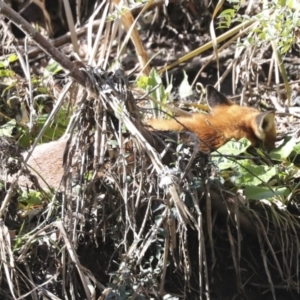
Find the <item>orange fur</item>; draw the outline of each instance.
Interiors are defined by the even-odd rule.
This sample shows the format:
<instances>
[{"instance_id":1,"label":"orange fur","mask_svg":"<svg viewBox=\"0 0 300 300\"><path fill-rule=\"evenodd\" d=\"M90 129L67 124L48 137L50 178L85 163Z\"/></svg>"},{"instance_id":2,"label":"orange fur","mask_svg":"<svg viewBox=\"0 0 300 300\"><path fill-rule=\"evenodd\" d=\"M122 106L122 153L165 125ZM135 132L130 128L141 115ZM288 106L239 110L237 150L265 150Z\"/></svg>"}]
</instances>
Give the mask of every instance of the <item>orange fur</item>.
<instances>
[{"instance_id":1,"label":"orange fur","mask_svg":"<svg viewBox=\"0 0 300 300\"><path fill-rule=\"evenodd\" d=\"M156 130L171 131L178 131L187 130L196 133L201 141L201 149L207 151L217 149L228 141L232 139L238 140L244 137L250 140L253 146L258 146L263 145L268 151L275 147L276 134L275 123L275 112L260 112L254 108L246 107L242 107L235 104L213 88L212 86L207 86L207 100L211 110L211 114L197 113L192 114L191 117L178 117L174 119L166 120L162 119L150 120L146 122Z\"/></svg>"},{"instance_id":2,"label":"orange fur","mask_svg":"<svg viewBox=\"0 0 300 300\"><path fill-rule=\"evenodd\" d=\"M238 140L243 137L248 138L254 146L258 146L262 142L268 151L275 147L276 131L275 132L274 112L270 112L262 113L255 109L247 107L241 107L228 100L225 96L215 90L212 86L207 86L207 100L212 110L210 114L195 113L190 117L179 117L175 119L167 120L151 120L147 122L154 128L158 130L169 130L178 131L186 129L196 133L203 142L201 144L202 150L209 150L218 148L232 138ZM47 182L49 186L57 188L59 187L64 171L62 166L63 162L63 157L66 144L66 139L55 141L37 146L33 152L27 164L34 170ZM20 185L25 185L31 183L24 176L20 178ZM39 180L40 185L44 188L48 186L41 180Z\"/></svg>"}]
</instances>

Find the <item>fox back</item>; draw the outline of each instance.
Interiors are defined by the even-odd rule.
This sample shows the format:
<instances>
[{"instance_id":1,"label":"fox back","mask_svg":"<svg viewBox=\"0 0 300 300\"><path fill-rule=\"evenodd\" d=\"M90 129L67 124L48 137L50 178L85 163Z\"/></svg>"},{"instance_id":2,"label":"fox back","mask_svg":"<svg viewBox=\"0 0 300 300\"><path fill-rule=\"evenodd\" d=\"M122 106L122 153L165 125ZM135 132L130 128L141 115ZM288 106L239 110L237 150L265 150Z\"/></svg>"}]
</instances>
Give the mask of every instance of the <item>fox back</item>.
<instances>
[{"instance_id":1,"label":"fox back","mask_svg":"<svg viewBox=\"0 0 300 300\"><path fill-rule=\"evenodd\" d=\"M39 145L35 148L27 163L33 174L37 177L39 185L43 188L47 188L48 186L58 188L60 185L64 172L63 164L63 160L64 152L66 144L66 140L59 140ZM33 183L25 176L21 176L19 179L19 185L24 186L28 185L30 187ZM1 176L1 173L0 176L1 179L10 181L14 179L14 177L8 176ZM27 155L25 151L22 155L24 160Z\"/></svg>"},{"instance_id":2,"label":"fox back","mask_svg":"<svg viewBox=\"0 0 300 300\"><path fill-rule=\"evenodd\" d=\"M265 112L261 112L256 109L237 105L215 89L214 87L209 85L207 88L207 101L211 110L211 114L195 113L188 117L185 116L167 120L161 119L155 120L153 119L146 122L156 130L177 131L185 130L193 132L200 138L201 144L201 150L206 151L211 151L217 149L228 141L232 139L238 140L244 137L248 139L254 147L263 146L267 151L275 148L276 135L275 122L275 113L271 111Z\"/></svg>"}]
</instances>

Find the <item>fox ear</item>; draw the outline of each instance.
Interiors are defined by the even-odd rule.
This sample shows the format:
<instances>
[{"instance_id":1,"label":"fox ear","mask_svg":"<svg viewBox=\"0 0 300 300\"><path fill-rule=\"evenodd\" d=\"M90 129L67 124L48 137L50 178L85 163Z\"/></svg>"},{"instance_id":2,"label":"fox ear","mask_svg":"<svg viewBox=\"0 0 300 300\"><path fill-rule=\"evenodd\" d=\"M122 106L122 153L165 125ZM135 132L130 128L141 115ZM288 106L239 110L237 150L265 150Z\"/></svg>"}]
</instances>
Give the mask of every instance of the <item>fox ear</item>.
<instances>
[{"instance_id":1,"label":"fox ear","mask_svg":"<svg viewBox=\"0 0 300 300\"><path fill-rule=\"evenodd\" d=\"M229 105L233 105L234 103L228 99L221 93L215 89L212 85L207 85L206 88L207 98L207 102L211 109L212 108L219 106Z\"/></svg>"},{"instance_id":2,"label":"fox ear","mask_svg":"<svg viewBox=\"0 0 300 300\"><path fill-rule=\"evenodd\" d=\"M260 138L264 138L265 134L265 132L269 131L274 125L275 119L275 112L273 111L266 111L268 112L263 112L258 114L255 119L256 130L255 131L256 135Z\"/></svg>"},{"instance_id":3,"label":"fox ear","mask_svg":"<svg viewBox=\"0 0 300 300\"><path fill-rule=\"evenodd\" d=\"M263 131L267 131L273 126L274 122L275 115L274 111L269 111L261 113L260 114L256 116L255 120L257 125L259 129L259 130Z\"/></svg>"}]
</instances>

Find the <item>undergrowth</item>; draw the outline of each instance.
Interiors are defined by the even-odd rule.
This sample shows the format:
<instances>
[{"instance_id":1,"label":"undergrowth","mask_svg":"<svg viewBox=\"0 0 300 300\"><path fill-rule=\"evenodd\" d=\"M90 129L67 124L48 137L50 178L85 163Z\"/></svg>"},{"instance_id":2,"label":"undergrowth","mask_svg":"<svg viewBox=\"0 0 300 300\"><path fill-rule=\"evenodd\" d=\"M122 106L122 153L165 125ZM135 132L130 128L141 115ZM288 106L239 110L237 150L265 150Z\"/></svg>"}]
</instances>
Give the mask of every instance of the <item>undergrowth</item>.
<instances>
[{"instance_id":1,"label":"undergrowth","mask_svg":"<svg viewBox=\"0 0 300 300\"><path fill-rule=\"evenodd\" d=\"M66 130L70 137L65 154L65 172L63 189L57 191L31 190L27 187L18 186L15 180L1 183L0 233L1 279L0 297L7 294L10 300L25 297L55 299L151 299L214 299L212 295L223 299L227 289L229 297L237 293L244 298L258 285L260 293L269 293L274 300L280 289L299 293L299 186L300 150L297 135L286 136L277 149L267 153L259 149L251 149L249 140L232 141L210 154L199 151L199 139L189 132L153 132L141 121L148 116L169 118L184 112L169 102L173 89L171 78L164 87L161 72L213 47L217 61L219 52L244 36L237 44L247 46L235 48L235 57L216 84L220 84L230 69L237 75L232 82L242 81L245 89L252 90L252 82L258 84L259 64L250 64L255 53L265 51L271 43L277 68L287 84L281 58L297 40L298 11L293 1L265 3L261 11L251 16L239 16L240 5L220 15L232 29L216 38L212 32L212 41L159 71L150 68L130 11L116 0L115 5L121 4L117 14L111 14L111 2L103 3L103 17L111 21L101 25L96 35L105 37L99 49L103 69L77 63L86 80L84 88L73 82L58 64L50 62L41 77L30 75L30 70L20 62L24 76L17 75L12 64L22 58L12 54L0 61L1 77L1 120L0 135L1 173L26 169L15 141L26 147L42 136L42 142L59 138ZM111 51L116 44L119 56L130 37L137 50L141 66L145 73L137 79L136 86L130 85L127 77L121 69L106 71ZM181 98L197 97L185 74L178 91ZM205 108L202 103L184 103L191 111ZM128 36L122 40L115 29L122 23ZM221 7L217 5L213 14L214 19ZM154 1L150 1L143 7L148 9ZM53 78L58 85L54 89ZM236 26L235 20L242 22Z\"/></svg>"}]
</instances>

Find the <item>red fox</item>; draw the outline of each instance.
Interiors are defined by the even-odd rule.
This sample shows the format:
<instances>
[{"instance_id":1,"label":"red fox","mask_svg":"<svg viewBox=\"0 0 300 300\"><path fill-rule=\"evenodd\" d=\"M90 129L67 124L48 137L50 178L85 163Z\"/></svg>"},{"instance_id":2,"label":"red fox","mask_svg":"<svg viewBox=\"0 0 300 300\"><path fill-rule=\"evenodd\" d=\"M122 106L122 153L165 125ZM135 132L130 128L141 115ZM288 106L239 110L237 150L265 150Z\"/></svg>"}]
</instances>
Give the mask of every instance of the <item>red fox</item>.
<instances>
[{"instance_id":1,"label":"red fox","mask_svg":"<svg viewBox=\"0 0 300 300\"><path fill-rule=\"evenodd\" d=\"M228 141L232 139L238 140L245 137L251 142L253 146L257 147L261 145L268 151L275 148L276 135L275 122L275 113L272 111L260 112L256 109L248 107L242 107L235 104L218 91L212 86L208 84L207 89L207 101L211 110L211 114L195 113L188 117L185 116L167 120L161 119L153 119L147 122L150 125L156 130L171 131L176 131L187 130L195 133L201 139L201 149L205 151L209 151L217 149Z\"/></svg>"},{"instance_id":2,"label":"red fox","mask_svg":"<svg viewBox=\"0 0 300 300\"><path fill-rule=\"evenodd\" d=\"M208 151L216 149L224 144L229 140L233 138L238 140L244 137L248 138L254 147L262 144L268 151L275 147L276 134L275 125L275 112L260 112L255 109L236 105L213 87L209 85L207 88L207 101L211 109L211 114L195 113L190 117L179 117L175 119L167 120L159 119L146 121L150 125L156 130L175 131L187 130L195 133L201 140L201 150ZM29 160L28 165L38 172L51 187L59 187L64 170L62 164L66 140L60 140L37 146ZM45 187L45 184L40 180L41 187ZM21 185L25 183L21 178Z\"/></svg>"}]
</instances>

